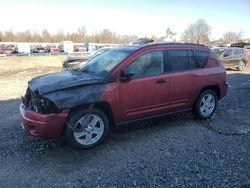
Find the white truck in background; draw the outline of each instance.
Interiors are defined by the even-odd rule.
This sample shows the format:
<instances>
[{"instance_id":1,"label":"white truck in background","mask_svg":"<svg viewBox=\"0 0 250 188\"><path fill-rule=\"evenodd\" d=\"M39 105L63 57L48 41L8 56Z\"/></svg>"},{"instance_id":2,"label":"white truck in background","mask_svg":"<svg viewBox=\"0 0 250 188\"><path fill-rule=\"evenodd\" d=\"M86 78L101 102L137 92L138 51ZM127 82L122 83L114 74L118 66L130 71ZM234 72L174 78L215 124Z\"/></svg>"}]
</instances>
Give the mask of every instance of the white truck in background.
<instances>
[{"instance_id":1,"label":"white truck in background","mask_svg":"<svg viewBox=\"0 0 250 188\"><path fill-rule=\"evenodd\" d=\"M18 53L30 53L31 52L30 45L29 43L18 43L17 45Z\"/></svg>"},{"instance_id":2,"label":"white truck in background","mask_svg":"<svg viewBox=\"0 0 250 188\"><path fill-rule=\"evenodd\" d=\"M60 46L58 46L61 52L72 53L74 50L73 42L71 41L63 41L58 45Z\"/></svg>"}]
</instances>

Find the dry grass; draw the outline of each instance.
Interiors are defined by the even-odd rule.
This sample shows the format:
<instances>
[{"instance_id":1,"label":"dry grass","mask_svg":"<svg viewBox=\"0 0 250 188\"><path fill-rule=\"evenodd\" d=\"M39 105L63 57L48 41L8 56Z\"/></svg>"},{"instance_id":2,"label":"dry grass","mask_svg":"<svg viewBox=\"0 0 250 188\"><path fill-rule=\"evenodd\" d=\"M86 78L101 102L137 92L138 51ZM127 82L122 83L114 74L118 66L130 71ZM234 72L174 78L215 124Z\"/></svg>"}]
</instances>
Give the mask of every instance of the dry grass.
<instances>
[{"instance_id":1,"label":"dry grass","mask_svg":"<svg viewBox=\"0 0 250 188\"><path fill-rule=\"evenodd\" d=\"M62 66L62 62L66 57L64 54L59 56L49 56L27 57L0 57L0 84L1 88L0 93L0 100L5 100L18 98L23 95L27 87L27 82L34 77L45 74L60 71Z\"/></svg>"}]
</instances>

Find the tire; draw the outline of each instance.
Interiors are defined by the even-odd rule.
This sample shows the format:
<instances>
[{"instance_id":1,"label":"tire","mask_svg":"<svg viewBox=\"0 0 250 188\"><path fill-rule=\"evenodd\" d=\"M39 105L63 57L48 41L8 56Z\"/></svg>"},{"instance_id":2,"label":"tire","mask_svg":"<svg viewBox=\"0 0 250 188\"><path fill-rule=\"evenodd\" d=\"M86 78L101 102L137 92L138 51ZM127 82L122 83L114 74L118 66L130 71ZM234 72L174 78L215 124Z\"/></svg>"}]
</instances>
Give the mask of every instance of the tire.
<instances>
[{"instance_id":1,"label":"tire","mask_svg":"<svg viewBox=\"0 0 250 188\"><path fill-rule=\"evenodd\" d=\"M239 63L239 65L237 69L239 71L243 71L245 69L246 65L246 63L245 62L241 60Z\"/></svg>"},{"instance_id":2,"label":"tire","mask_svg":"<svg viewBox=\"0 0 250 188\"><path fill-rule=\"evenodd\" d=\"M107 136L109 129L109 121L105 113L98 109L94 108L92 111L91 116L89 122L83 130L76 131L75 127L79 126L82 123L88 112L88 109L78 110L72 113L69 117L66 123L65 137L67 142L71 144L73 146L82 149L87 149L92 148L98 145L103 142L104 138Z\"/></svg>"},{"instance_id":3,"label":"tire","mask_svg":"<svg viewBox=\"0 0 250 188\"><path fill-rule=\"evenodd\" d=\"M202 92L198 98L193 108L193 114L200 119L208 119L212 117L213 113L214 113L217 106L217 97L216 93L212 90L206 90Z\"/></svg>"}]
</instances>

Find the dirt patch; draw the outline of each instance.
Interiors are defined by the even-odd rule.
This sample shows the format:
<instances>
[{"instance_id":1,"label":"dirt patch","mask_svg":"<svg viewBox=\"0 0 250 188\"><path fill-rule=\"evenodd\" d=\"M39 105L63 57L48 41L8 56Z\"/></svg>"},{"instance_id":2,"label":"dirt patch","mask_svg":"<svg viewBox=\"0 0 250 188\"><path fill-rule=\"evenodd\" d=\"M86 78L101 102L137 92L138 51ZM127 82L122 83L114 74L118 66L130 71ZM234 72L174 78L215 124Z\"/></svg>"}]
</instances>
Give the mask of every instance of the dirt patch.
<instances>
[{"instance_id":1,"label":"dirt patch","mask_svg":"<svg viewBox=\"0 0 250 188\"><path fill-rule=\"evenodd\" d=\"M27 87L27 82L34 77L50 73L56 72L62 70L62 62L66 57L64 54L59 56L51 56L29 57L0 57L0 85L5 88L0 90L0 100L13 99L18 98L23 95Z\"/></svg>"}]
</instances>

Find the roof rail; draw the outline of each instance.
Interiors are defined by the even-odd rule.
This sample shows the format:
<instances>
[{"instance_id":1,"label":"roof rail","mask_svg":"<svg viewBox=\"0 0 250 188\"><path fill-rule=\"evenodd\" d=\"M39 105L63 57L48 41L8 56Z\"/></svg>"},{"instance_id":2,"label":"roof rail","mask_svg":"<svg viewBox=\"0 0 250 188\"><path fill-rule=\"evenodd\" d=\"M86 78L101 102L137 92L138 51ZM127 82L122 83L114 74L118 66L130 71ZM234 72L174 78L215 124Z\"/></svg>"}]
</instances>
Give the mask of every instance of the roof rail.
<instances>
[{"instance_id":1,"label":"roof rail","mask_svg":"<svg viewBox=\"0 0 250 188\"><path fill-rule=\"evenodd\" d=\"M189 45L202 46L206 46L202 44L190 43L182 43L180 42L176 43L172 42L170 43L158 43L150 44L147 46L161 45L181 45L179 46L184 45Z\"/></svg>"}]
</instances>

